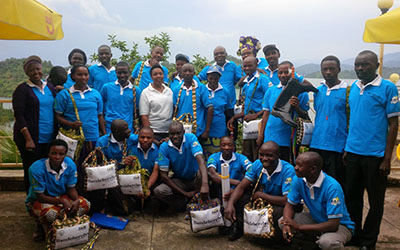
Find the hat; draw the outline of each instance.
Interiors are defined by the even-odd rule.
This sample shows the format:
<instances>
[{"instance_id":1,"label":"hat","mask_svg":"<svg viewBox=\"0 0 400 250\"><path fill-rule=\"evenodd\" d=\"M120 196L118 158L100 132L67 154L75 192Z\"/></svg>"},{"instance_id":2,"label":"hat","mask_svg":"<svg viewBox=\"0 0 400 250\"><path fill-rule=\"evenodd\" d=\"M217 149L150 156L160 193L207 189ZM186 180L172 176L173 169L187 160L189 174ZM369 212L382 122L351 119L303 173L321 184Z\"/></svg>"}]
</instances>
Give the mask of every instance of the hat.
<instances>
[{"instance_id":1,"label":"hat","mask_svg":"<svg viewBox=\"0 0 400 250\"><path fill-rule=\"evenodd\" d=\"M245 49L252 50L256 52L255 55L261 48L261 44L258 39L252 36L241 36L239 40L239 50L237 51L237 55L240 56L241 56L242 51Z\"/></svg>"},{"instance_id":2,"label":"hat","mask_svg":"<svg viewBox=\"0 0 400 250\"><path fill-rule=\"evenodd\" d=\"M176 62L178 60L186 61L188 63L190 62L189 57L187 55L181 54L177 54L175 58Z\"/></svg>"},{"instance_id":3,"label":"hat","mask_svg":"<svg viewBox=\"0 0 400 250\"><path fill-rule=\"evenodd\" d=\"M41 58L35 55L32 55L25 59L25 60L23 64L23 68L25 72L26 71L29 65L33 63L37 63L41 64L42 62Z\"/></svg>"},{"instance_id":4,"label":"hat","mask_svg":"<svg viewBox=\"0 0 400 250\"><path fill-rule=\"evenodd\" d=\"M216 73L218 73L221 77L222 75L222 74L218 66L217 65L213 65L211 66L210 66L207 72L207 74Z\"/></svg>"},{"instance_id":5,"label":"hat","mask_svg":"<svg viewBox=\"0 0 400 250\"><path fill-rule=\"evenodd\" d=\"M275 46L277 45L271 44L270 45L266 45L263 49L263 53L266 54L266 52L271 50L275 50L279 53L280 53L279 49Z\"/></svg>"}]
</instances>

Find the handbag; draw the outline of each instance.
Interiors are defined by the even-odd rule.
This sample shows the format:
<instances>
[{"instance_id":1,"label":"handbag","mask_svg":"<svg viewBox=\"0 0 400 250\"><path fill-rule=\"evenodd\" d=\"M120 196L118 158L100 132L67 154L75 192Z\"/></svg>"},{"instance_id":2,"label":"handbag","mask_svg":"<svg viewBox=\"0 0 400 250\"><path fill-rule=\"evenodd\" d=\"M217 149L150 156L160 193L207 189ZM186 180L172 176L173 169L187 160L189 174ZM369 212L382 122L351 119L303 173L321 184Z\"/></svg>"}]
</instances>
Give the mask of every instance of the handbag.
<instances>
[{"instance_id":1,"label":"handbag","mask_svg":"<svg viewBox=\"0 0 400 250\"><path fill-rule=\"evenodd\" d=\"M88 191L103 189L113 188L118 186L117 169L116 165L114 160L107 161L104 154L100 148L95 148L86 158L82 164L85 171L85 190ZM97 154L101 155L100 162L98 160Z\"/></svg>"},{"instance_id":2,"label":"handbag","mask_svg":"<svg viewBox=\"0 0 400 250\"><path fill-rule=\"evenodd\" d=\"M200 198L200 193L196 193L189 204L187 204L187 210L190 217L190 223L192 232L196 233L197 232L219 226L224 226L224 220L221 211L221 201L217 198L204 200Z\"/></svg>"},{"instance_id":3,"label":"handbag","mask_svg":"<svg viewBox=\"0 0 400 250\"><path fill-rule=\"evenodd\" d=\"M244 234L249 236L258 237L269 239L274 236L275 230L273 224L273 219L272 215L273 211L273 207L269 204L265 204L261 197L253 201L252 200L244 206ZM259 177L255 186L253 190L252 197L253 197L263 173L261 170Z\"/></svg>"},{"instance_id":4,"label":"handbag","mask_svg":"<svg viewBox=\"0 0 400 250\"><path fill-rule=\"evenodd\" d=\"M297 122L296 139L296 145L307 146L309 146L311 142L311 140L313 133L314 126L311 120L305 119L303 119L299 117L296 122Z\"/></svg>"},{"instance_id":5,"label":"handbag","mask_svg":"<svg viewBox=\"0 0 400 250\"><path fill-rule=\"evenodd\" d=\"M65 141L67 143L68 147L68 151L66 155L67 156L76 161L79 157L80 152L82 148L85 138L82 127L81 125L78 129L74 129L74 128L67 129L63 127L60 127L56 139L61 139ZM74 109L76 115L77 121L80 121L80 119L75 100L67 88L67 90L71 98Z\"/></svg>"},{"instance_id":6,"label":"handbag","mask_svg":"<svg viewBox=\"0 0 400 250\"><path fill-rule=\"evenodd\" d=\"M150 192L148 188L148 183L149 173L147 169L142 168L139 161L135 155L131 165L126 166L118 171L118 176L120 187L122 193L128 195L137 195L142 194L146 197L150 196Z\"/></svg>"},{"instance_id":7,"label":"handbag","mask_svg":"<svg viewBox=\"0 0 400 250\"><path fill-rule=\"evenodd\" d=\"M87 243L81 250L92 249L94 243L98 237L100 228L96 227L95 223L90 222L90 218L88 215L76 216L72 218L67 218L67 216L64 212L63 218L55 220L50 227L46 239L46 250L50 250L59 249L80 244ZM92 228L95 230L93 236L89 242L89 229Z\"/></svg>"},{"instance_id":8,"label":"handbag","mask_svg":"<svg viewBox=\"0 0 400 250\"><path fill-rule=\"evenodd\" d=\"M257 119L247 122L243 119L243 139L257 139L259 134L260 127L262 119ZM259 78L258 78L254 88L247 108L247 112L245 113L249 114L250 105L253 99L257 86L258 86Z\"/></svg>"}]
</instances>

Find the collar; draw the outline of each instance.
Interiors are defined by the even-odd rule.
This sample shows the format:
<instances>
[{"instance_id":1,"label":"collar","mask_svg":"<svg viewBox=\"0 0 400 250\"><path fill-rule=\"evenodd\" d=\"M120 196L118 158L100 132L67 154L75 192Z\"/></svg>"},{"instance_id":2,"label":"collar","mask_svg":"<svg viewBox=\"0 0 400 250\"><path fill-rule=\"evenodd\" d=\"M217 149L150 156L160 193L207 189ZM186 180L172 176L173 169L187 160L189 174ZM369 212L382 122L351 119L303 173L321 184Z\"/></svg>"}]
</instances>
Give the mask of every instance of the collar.
<instances>
[{"instance_id":1,"label":"collar","mask_svg":"<svg viewBox=\"0 0 400 250\"><path fill-rule=\"evenodd\" d=\"M178 74L175 76L175 80L176 79L180 82L182 82L184 79L180 77L180 74Z\"/></svg>"},{"instance_id":2,"label":"collar","mask_svg":"<svg viewBox=\"0 0 400 250\"><path fill-rule=\"evenodd\" d=\"M232 155L230 159L229 160L225 160L222 155L222 154L221 152L220 158L220 162L223 162L229 164L234 161L236 160L236 156L234 152L232 152Z\"/></svg>"},{"instance_id":3,"label":"collar","mask_svg":"<svg viewBox=\"0 0 400 250\"><path fill-rule=\"evenodd\" d=\"M186 139L186 135L183 135L183 138L182 143L180 147L181 148L177 148L171 141L172 140L168 140L168 146L172 147L179 151L179 154L182 154L183 152L183 144L185 143Z\"/></svg>"},{"instance_id":4,"label":"collar","mask_svg":"<svg viewBox=\"0 0 400 250\"><path fill-rule=\"evenodd\" d=\"M282 170L282 163L280 159L278 162L278 165L271 175L269 175L268 171L263 166L262 171L262 172L267 175L267 180L270 181L272 176L277 173L280 173Z\"/></svg>"},{"instance_id":5,"label":"collar","mask_svg":"<svg viewBox=\"0 0 400 250\"><path fill-rule=\"evenodd\" d=\"M69 90L71 93L78 92L83 100L85 98L84 93L89 92L87 91L92 91L92 88L91 88L87 85L88 88L83 91L77 90L74 88L75 84L73 85L69 88Z\"/></svg>"},{"instance_id":6,"label":"collar","mask_svg":"<svg viewBox=\"0 0 400 250\"><path fill-rule=\"evenodd\" d=\"M52 169L51 168L49 163L49 159L46 159L45 162L46 170L50 173L54 175L55 175L55 179L58 181L59 180L61 175L63 174L67 167L67 166L64 161L62 162L60 171L58 172L60 173L58 173Z\"/></svg>"},{"instance_id":7,"label":"collar","mask_svg":"<svg viewBox=\"0 0 400 250\"><path fill-rule=\"evenodd\" d=\"M68 69L67 74L70 75L71 73L71 69L72 67Z\"/></svg>"},{"instance_id":8,"label":"collar","mask_svg":"<svg viewBox=\"0 0 400 250\"><path fill-rule=\"evenodd\" d=\"M274 70L271 70L270 66L267 66L266 68L265 66L265 70L268 74L267 70L268 71L270 72L269 77L272 78L273 77L273 73L277 71L278 71L278 69L279 67Z\"/></svg>"},{"instance_id":9,"label":"collar","mask_svg":"<svg viewBox=\"0 0 400 250\"><path fill-rule=\"evenodd\" d=\"M115 143L118 144L119 149L122 150L122 147L124 142L120 142L116 140L112 133L110 133L110 141L111 143Z\"/></svg>"},{"instance_id":10,"label":"collar","mask_svg":"<svg viewBox=\"0 0 400 250\"><path fill-rule=\"evenodd\" d=\"M148 160L146 159L148 159L148 154L151 150L151 149L155 150L155 146L153 142L151 146L147 151L144 151L144 150L141 146L140 142L138 142L137 148L141 150L142 151L144 155L144 159Z\"/></svg>"},{"instance_id":11,"label":"collar","mask_svg":"<svg viewBox=\"0 0 400 250\"><path fill-rule=\"evenodd\" d=\"M106 69L109 74L112 70L115 70L115 67L113 66L109 69L108 69L101 63L99 63L96 65L100 67L101 66L105 69Z\"/></svg>"},{"instance_id":12,"label":"collar","mask_svg":"<svg viewBox=\"0 0 400 250\"><path fill-rule=\"evenodd\" d=\"M188 89L185 85L183 81L183 84L181 85L183 89L188 91L191 90L192 90L193 83ZM196 87L197 89L198 85L197 80L196 82L193 78L192 82L194 82L195 89Z\"/></svg>"},{"instance_id":13,"label":"collar","mask_svg":"<svg viewBox=\"0 0 400 250\"><path fill-rule=\"evenodd\" d=\"M325 80L324 80L320 83L326 86L327 88L326 96L329 96L332 90L335 90L343 88L347 88L348 84L346 82L342 81L340 81L340 83L336 85L331 88L330 89L328 85L327 85Z\"/></svg>"},{"instance_id":14,"label":"collar","mask_svg":"<svg viewBox=\"0 0 400 250\"><path fill-rule=\"evenodd\" d=\"M219 83L218 82L218 87L214 90L213 90L207 85L209 85L207 82L206 86L211 93L210 98L214 98L215 94L215 92L219 91L217 90L222 90L223 88L221 84Z\"/></svg>"},{"instance_id":15,"label":"collar","mask_svg":"<svg viewBox=\"0 0 400 250\"><path fill-rule=\"evenodd\" d=\"M360 95L362 95L366 87L370 85L375 86L377 87L381 85L382 79L382 78L379 74L374 80L364 85L361 82L361 80L356 81L355 83L360 89Z\"/></svg>"},{"instance_id":16,"label":"collar","mask_svg":"<svg viewBox=\"0 0 400 250\"><path fill-rule=\"evenodd\" d=\"M152 83L150 83L148 87L150 91L151 91L155 92L160 93L159 91L155 89L152 85ZM166 92L168 87L168 86L165 85L165 83L162 83L163 87L164 87L162 92L161 92L162 94Z\"/></svg>"},{"instance_id":17,"label":"collar","mask_svg":"<svg viewBox=\"0 0 400 250\"><path fill-rule=\"evenodd\" d=\"M150 63L150 59L149 59L145 61L144 60L144 64L146 67L150 67L151 68L149 61ZM161 62L159 62L159 65L162 66Z\"/></svg>"},{"instance_id":18,"label":"collar","mask_svg":"<svg viewBox=\"0 0 400 250\"><path fill-rule=\"evenodd\" d=\"M248 84L256 78L258 78L260 75L258 71L256 70L251 77L250 79L250 76L246 76L246 78L242 81L247 83L248 83Z\"/></svg>"},{"instance_id":19,"label":"collar","mask_svg":"<svg viewBox=\"0 0 400 250\"><path fill-rule=\"evenodd\" d=\"M315 183L312 183L314 184L308 182L305 177L303 177L303 181L304 181L309 189L311 189L315 187L320 188L325 178L325 175L322 170L321 170L319 175Z\"/></svg>"},{"instance_id":20,"label":"collar","mask_svg":"<svg viewBox=\"0 0 400 250\"><path fill-rule=\"evenodd\" d=\"M47 84L45 81L41 80L42 84L42 86L40 87L36 85L33 83L28 79L29 80L25 83L30 87L32 88L36 88L43 94L44 94L44 90Z\"/></svg>"},{"instance_id":21,"label":"collar","mask_svg":"<svg viewBox=\"0 0 400 250\"><path fill-rule=\"evenodd\" d=\"M129 89L133 89L133 85L128 79L128 84L124 87L122 87L122 86L117 79L115 82L115 85L119 85L120 87L120 95L124 95L123 94L124 89L129 88Z\"/></svg>"},{"instance_id":22,"label":"collar","mask_svg":"<svg viewBox=\"0 0 400 250\"><path fill-rule=\"evenodd\" d=\"M225 60L225 62L223 66L217 65L217 63L215 62L211 65L216 66L217 66L221 68L221 71L224 71L224 67L231 61Z\"/></svg>"}]
</instances>

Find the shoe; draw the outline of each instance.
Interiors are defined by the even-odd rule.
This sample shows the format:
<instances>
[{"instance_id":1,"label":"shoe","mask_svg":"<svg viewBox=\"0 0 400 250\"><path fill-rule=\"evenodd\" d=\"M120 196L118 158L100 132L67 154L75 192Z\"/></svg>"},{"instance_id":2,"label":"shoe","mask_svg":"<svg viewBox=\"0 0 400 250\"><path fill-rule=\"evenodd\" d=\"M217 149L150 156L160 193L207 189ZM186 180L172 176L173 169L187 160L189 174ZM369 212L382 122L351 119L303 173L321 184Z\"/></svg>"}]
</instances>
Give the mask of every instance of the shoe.
<instances>
[{"instance_id":1,"label":"shoe","mask_svg":"<svg viewBox=\"0 0 400 250\"><path fill-rule=\"evenodd\" d=\"M34 241L44 241L45 239L45 234L44 230L42 226L39 222L36 222L35 229L34 227L33 237Z\"/></svg>"},{"instance_id":2,"label":"shoe","mask_svg":"<svg viewBox=\"0 0 400 250\"><path fill-rule=\"evenodd\" d=\"M220 235L228 235L230 232L232 228L233 227L220 226L219 228L218 226L218 231Z\"/></svg>"},{"instance_id":3,"label":"shoe","mask_svg":"<svg viewBox=\"0 0 400 250\"><path fill-rule=\"evenodd\" d=\"M230 241L234 241L242 237L243 233L243 224L235 222L232 226L232 229L228 237Z\"/></svg>"},{"instance_id":4,"label":"shoe","mask_svg":"<svg viewBox=\"0 0 400 250\"><path fill-rule=\"evenodd\" d=\"M375 246L369 246L371 247L366 246L362 246L361 245L360 250L375 250Z\"/></svg>"}]
</instances>

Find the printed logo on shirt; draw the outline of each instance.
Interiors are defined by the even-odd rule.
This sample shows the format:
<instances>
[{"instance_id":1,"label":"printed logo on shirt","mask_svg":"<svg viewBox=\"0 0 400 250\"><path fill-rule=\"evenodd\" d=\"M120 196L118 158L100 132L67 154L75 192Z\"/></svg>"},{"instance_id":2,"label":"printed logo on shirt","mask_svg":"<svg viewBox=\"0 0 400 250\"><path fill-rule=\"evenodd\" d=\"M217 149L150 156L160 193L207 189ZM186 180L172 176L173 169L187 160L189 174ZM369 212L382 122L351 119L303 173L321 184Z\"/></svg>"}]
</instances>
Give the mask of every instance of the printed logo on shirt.
<instances>
[{"instance_id":1,"label":"printed logo on shirt","mask_svg":"<svg viewBox=\"0 0 400 250\"><path fill-rule=\"evenodd\" d=\"M245 165L249 164L250 162L247 158L244 162Z\"/></svg>"},{"instance_id":2,"label":"printed logo on shirt","mask_svg":"<svg viewBox=\"0 0 400 250\"><path fill-rule=\"evenodd\" d=\"M199 145L198 142L194 141L196 142L193 142L192 147L195 147Z\"/></svg>"},{"instance_id":3,"label":"printed logo on shirt","mask_svg":"<svg viewBox=\"0 0 400 250\"><path fill-rule=\"evenodd\" d=\"M335 197L337 198L333 198L331 202L331 204L335 206L339 204L340 204L340 202L339 197Z\"/></svg>"},{"instance_id":4,"label":"printed logo on shirt","mask_svg":"<svg viewBox=\"0 0 400 250\"><path fill-rule=\"evenodd\" d=\"M395 104L399 102L399 100L398 96L394 96L391 100L391 104Z\"/></svg>"},{"instance_id":5,"label":"printed logo on shirt","mask_svg":"<svg viewBox=\"0 0 400 250\"><path fill-rule=\"evenodd\" d=\"M158 157L158 161L162 161L163 159L163 157L161 153L159 153Z\"/></svg>"},{"instance_id":6,"label":"printed logo on shirt","mask_svg":"<svg viewBox=\"0 0 400 250\"><path fill-rule=\"evenodd\" d=\"M285 183L286 184L290 184L292 180L292 179L293 178L290 177L286 178Z\"/></svg>"},{"instance_id":7,"label":"printed logo on shirt","mask_svg":"<svg viewBox=\"0 0 400 250\"><path fill-rule=\"evenodd\" d=\"M78 176L78 174L76 170L74 173L74 177L77 178Z\"/></svg>"}]
</instances>

